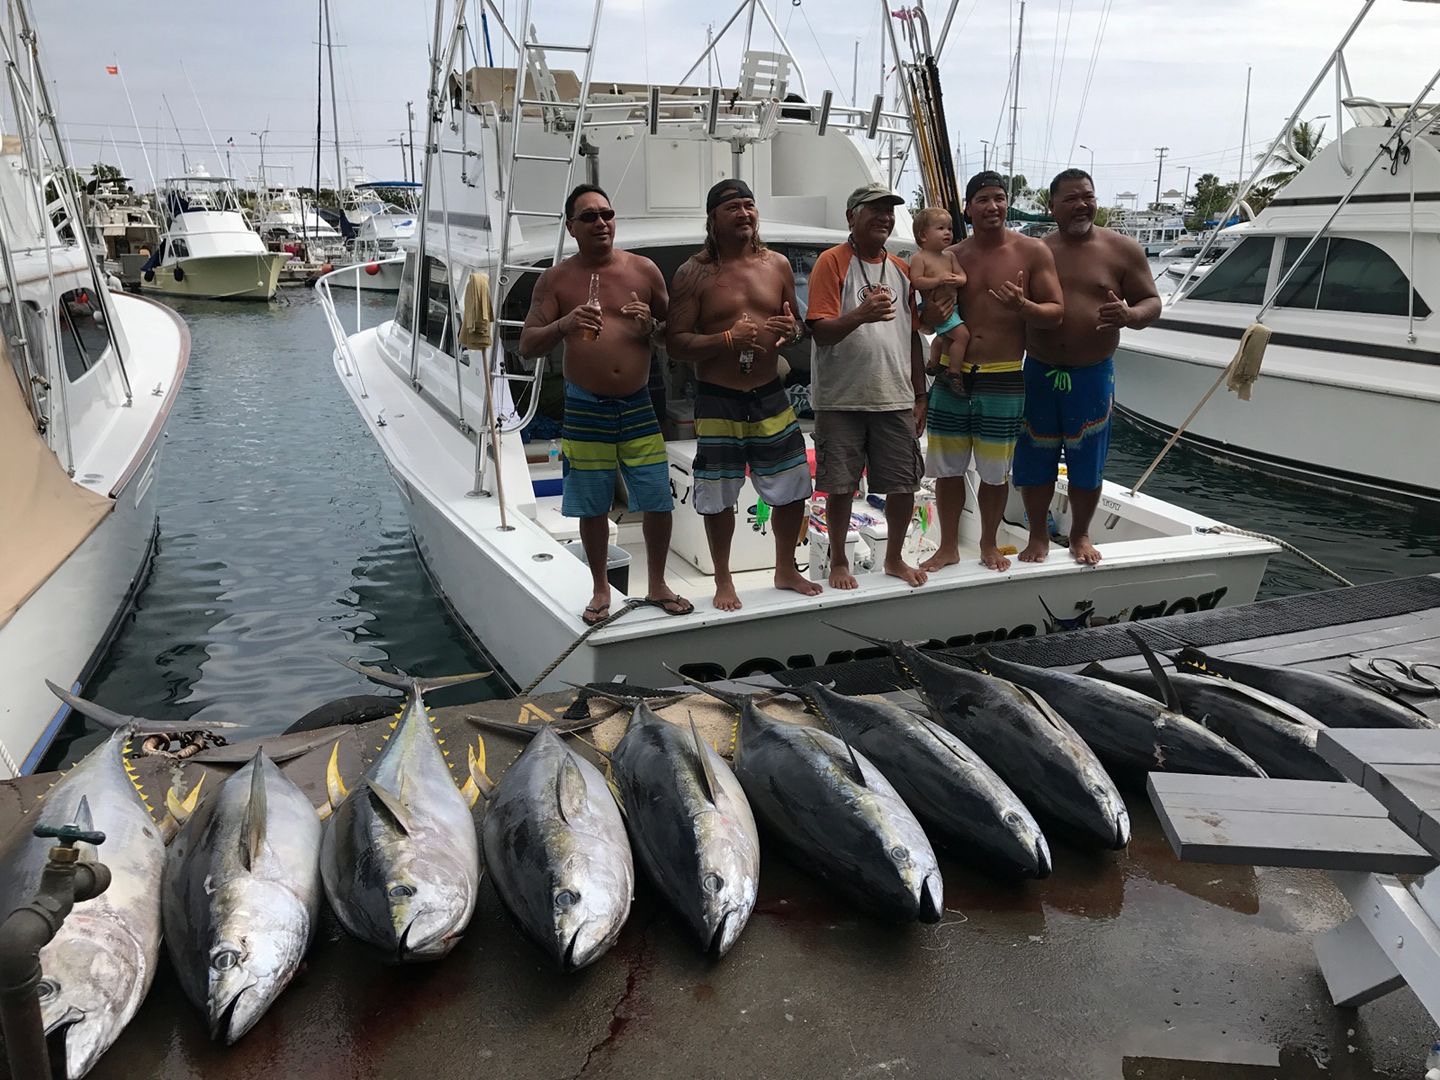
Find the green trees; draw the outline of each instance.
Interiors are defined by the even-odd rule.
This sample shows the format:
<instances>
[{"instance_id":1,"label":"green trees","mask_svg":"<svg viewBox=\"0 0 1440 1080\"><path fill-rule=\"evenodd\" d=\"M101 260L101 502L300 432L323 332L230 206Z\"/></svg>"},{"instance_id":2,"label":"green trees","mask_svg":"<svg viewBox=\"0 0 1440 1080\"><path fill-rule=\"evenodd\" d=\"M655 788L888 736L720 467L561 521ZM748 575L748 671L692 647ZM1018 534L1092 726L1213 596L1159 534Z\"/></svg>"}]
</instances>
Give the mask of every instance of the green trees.
<instances>
[{"instance_id":1,"label":"green trees","mask_svg":"<svg viewBox=\"0 0 1440 1080\"><path fill-rule=\"evenodd\" d=\"M1193 232L1203 231L1207 220L1218 219L1229 206L1235 195L1237 188L1235 183L1224 184L1214 173L1204 173L1195 182L1193 193L1186 204L1186 228Z\"/></svg>"}]
</instances>

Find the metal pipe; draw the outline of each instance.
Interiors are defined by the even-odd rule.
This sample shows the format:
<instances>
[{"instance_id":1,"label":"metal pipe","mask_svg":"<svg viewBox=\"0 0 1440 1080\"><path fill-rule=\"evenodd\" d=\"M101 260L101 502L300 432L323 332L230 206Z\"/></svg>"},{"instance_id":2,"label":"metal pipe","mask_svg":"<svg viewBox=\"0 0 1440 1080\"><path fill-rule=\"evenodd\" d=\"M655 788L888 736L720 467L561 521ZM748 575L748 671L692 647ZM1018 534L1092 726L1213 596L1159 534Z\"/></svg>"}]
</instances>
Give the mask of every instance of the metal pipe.
<instances>
[{"instance_id":1,"label":"metal pipe","mask_svg":"<svg viewBox=\"0 0 1440 1080\"><path fill-rule=\"evenodd\" d=\"M74 824L61 827L37 826L33 835L58 839L51 851L34 900L11 913L0 927L0 1024L11 1074L20 1079L51 1077L52 1073L38 990L43 976L38 953L56 936L75 903L95 898L108 888L111 878L109 868L98 862L79 862L80 851L73 845L81 840L96 846L104 841L104 833L83 830Z\"/></svg>"}]
</instances>

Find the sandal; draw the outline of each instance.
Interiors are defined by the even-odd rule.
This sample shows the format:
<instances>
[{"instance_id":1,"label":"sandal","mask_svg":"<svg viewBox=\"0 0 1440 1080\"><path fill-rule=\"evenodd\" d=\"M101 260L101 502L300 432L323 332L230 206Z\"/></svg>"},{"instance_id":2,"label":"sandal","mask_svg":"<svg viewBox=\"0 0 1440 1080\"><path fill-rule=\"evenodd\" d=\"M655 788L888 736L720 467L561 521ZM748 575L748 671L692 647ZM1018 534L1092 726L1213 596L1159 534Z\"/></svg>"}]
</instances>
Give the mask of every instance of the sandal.
<instances>
[{"instance_id":1,"label":"sandal","mask_svg":"<svg viewBox=\"0 0 1440 1080\"><path fill-rule=\"evenodd\" d=\"M603 604L587 606L582 614L582 621L588 626L593 626L607 619L610 614L610 606L607 602Z\"/></svg>"},{"instance_id":2,"label":"sandal","mask_svg":"<svg viewBox=\"0 0 1440 1080\"><path fill-rule=\"evenodd\" d=\"M658 607L668 615L677 616L689 614L694 611L694 606L688 599L678 596L661 599L647 597L644 603L649 606Z\"/></svg>"}]
</instances>

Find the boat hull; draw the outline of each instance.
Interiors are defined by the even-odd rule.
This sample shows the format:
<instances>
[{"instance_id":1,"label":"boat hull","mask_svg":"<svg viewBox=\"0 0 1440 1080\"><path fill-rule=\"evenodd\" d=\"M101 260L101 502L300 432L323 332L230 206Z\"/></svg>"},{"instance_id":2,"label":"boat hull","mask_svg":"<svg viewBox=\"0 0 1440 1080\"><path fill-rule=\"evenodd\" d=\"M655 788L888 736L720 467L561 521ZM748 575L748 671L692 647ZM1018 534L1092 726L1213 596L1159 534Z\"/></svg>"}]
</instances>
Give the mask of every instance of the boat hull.
<instances>
[{"instance_id":1,"label":"boat hull","mask_svg":"<svg viewBox=\"0 0 1440 1080\"><path fill-rule=\"evenodd\" d=\"M331 279L332 287L338 289L358 289L362 291L395 294L399 292L403 270L403 262L389 262L383 263L369 262L361 264L359 272L337 275Z\"/></svg>"},{"instance_id":2,"label":"boat hull","mask_svg":"<svg viewBox=\"0 0 1440 1080\"><path fill-rule=\"evenodd\" d=\"M182 259L176 263L163 265L154 271L154 281L143 282L142 291L159 295L211 299L268 300L274 297L287 257L284 253L220 255ZM182 280L176 280L174 270L177 266L182 272Z\"/></svg>"},{"instance_id":3,"label":"boat hull","mask_svg":"<svg viewBox=\"0 0 1440 1080\"><path fill-rule=\"evenodd\" d=\"M1420 386L1407 393L1400 379L1373 378L1363 384L1327 379L1312 353L1272 343L1249 402L1229 393L1216 393L1197 414L1182 438L1198 450L1250 463L1259 470L1332 489L1341 488L1403 504L1440 503L1433 463L1440 459L1440 427L1434 421L1439 400ZM1172 434L1210 387L1233 355L1234 341L1186 333L1200 342L1191 353L1126 334L1115 356L1117 405L1122 414L1158 434ZM1397 363L1357 355L1338 359L1357 372L1377 371Z\"/></svg>"}]
</instances>

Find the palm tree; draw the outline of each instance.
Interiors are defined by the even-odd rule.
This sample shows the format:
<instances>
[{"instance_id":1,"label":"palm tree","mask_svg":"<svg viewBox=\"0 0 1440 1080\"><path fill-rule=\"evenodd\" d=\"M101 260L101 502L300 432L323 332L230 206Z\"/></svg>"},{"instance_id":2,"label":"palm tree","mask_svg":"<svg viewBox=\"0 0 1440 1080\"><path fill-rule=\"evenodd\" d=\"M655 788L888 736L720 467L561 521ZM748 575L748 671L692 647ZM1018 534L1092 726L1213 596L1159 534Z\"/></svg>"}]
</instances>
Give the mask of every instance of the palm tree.
<instances>
[{"instance_id":1,"label":"palm tree","mask_svg":"<svg viewBox=\"0 0 1440 1080\"><path fill-rule=\"evenodd\" d=\"M1276 190L1285 186L1319 153L1323 144L1324 124L1317 125L1309 121L1302 121L1290 129L1288 138L1282 140L1268 160L1275 163L1280 167L1258 182L1272 186ZM1257 155L1257 161L1265 161L1265 155Z\"/></svg>"}]
</instances>

